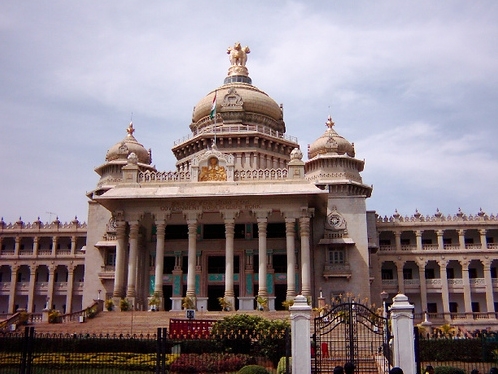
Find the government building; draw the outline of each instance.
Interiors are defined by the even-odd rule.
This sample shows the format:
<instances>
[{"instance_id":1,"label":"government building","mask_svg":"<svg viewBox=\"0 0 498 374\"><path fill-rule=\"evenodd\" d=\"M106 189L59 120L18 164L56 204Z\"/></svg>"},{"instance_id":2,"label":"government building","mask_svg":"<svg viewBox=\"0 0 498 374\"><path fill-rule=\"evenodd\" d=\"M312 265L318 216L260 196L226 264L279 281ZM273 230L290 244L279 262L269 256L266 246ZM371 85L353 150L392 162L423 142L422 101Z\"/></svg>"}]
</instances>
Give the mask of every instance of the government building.
<instances>
[{"instance_id":1,"label":"government building","mask_svg":"<svg viewBox=\"0 0 498 374\"><path fill-rule=\"evenodd\" d=\"M372 187L361 179L365 161L357 160L353 143L339 135L331 118L324 118L325 129L307 149L306 161L297 139L286 132L282 106L252 83L246 63L249 49L237 43L228 49L230 65L222 85L212 90L195 105L188 135L173 144L172 151L176 159L176 171L158 171L152 163L151 151L139 142L132 122L115 139L124 138L109 148L101 165L96 168L96 188L88 194L87 224L76 220L63 224L57 219L51 223L0 222L0 312L4 317L21 308L35 314L49 307L68 314L86 308L97 299L113 300L117 307L124 298L136 310L148 310L152 294L159 300L159 310L181 310L187 302L204 311L221 310L223 304L233 310L250 311L258 309L280 310L298 294L305 295L316 308L319 298L328 304L342 297L353 297L378 306L400 292L407 295L419 317L425 313L434 318L452 322L471 323L485 320L486 325L495 323L498 304L498 217L482 211L469 215L460 211L450 215L437 211L428 217L417 212L412 216L381 217L366 208L366 200L372 195Z\"/></svg>"}]
</instances>

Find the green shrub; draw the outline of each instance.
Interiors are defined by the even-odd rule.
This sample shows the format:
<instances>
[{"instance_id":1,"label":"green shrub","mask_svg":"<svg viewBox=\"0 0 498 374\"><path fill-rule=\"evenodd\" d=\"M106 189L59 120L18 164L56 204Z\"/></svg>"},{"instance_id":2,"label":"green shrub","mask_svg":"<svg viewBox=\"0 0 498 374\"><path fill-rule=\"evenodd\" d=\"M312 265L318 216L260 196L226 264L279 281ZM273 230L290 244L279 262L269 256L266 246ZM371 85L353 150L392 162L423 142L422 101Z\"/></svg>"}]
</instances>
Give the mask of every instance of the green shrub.
<instances>
[{"instance_id":1,"label":"green shrub","mask_svg":"<svg viewBox=\"0 0 498 374\"><path fill-rule=\"evenodd\" d=\"M454 367L448 366L438 366L440 367L435 367L435 374L465 374L465 371L462 369Z\"/></svg>"},{"instance_id":2,"label":"green shrub","mask_svg":"<svg viewBox=\"0 0 498 374\"><path fill-rule=\"evenodd\" d=\"M257 365L249 365L245 366L238 371L238 374L269 374L269 373L264 367Z\"/></svg>"},{"instance_id":3,"label":"green shrub","mask_svg":"<svg viewBox=\"0 0 498 374\"><path fill-rule=\"evenodd\" d=\"M286 368L287 358L285 357L281 357L278 363L277 370L277 374L286 374ZM289 357L289 373L292 373L292 357Z\"/></svg>"}]
</instances>

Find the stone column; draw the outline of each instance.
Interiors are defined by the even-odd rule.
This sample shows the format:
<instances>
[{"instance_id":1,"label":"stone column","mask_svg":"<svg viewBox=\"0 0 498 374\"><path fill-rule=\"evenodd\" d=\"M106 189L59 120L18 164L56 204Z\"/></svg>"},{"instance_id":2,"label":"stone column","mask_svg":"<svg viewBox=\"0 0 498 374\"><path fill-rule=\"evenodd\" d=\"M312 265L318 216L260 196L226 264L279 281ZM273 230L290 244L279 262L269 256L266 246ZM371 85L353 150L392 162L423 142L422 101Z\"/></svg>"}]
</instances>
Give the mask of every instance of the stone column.
<instances>
[{"instance_id":1,"label":"stone column","mask_svg":"<svg viewBox=\"0 0 498 374\"><path fill-rule=\"evenodd\" d=\"M52 247L51 254L52 256L56 256L57 252L58 240L58 236L53 236L52 241Z\"/></svg>"},{"instance_id":2,"label":"stone column","mask_svg":"<svg viewBox=\"0 0 498 374\"><path fill-rule=\"evenodd\" d=\"M113 297L118 299L113 302L117 305L119 305L119 301L120 298L124 297L125 275L126 257L127 243L125 235L126 233L126 221L116 221L116 232L117 242L116 249L115 272L115 279L114 284Z\"/></svg>"},{"instance_id":3,"label":"stone column","mask_svg":"<svg viewBox=\"0 0 498 374\"><path fill-rule=\"evenodd\" d=\"M488 316L489 318L492 314L494 318L494 301L493 286L491 272L491 261L487 259L481 260L484 270L485 285L486 293L486 305Z\"/></svg>"},{"instance_id":4,"label":"stone column","mask_svg":"<svg viewBox=\"0 0 498 374\"><path fill-rule=\"evenodd\" d=\"M310 238L310 218L307 214L299 219L299 223L301 242L301 273L302 285L301 294L306 297L311 296L311 267L310 244L309 242Z\"/></svg>"},{"instance_id":5,"label":"stone column","mask_svg":"<svg viewBox=\"0 0 498 374\"><path fill-rule=\"evenodd\" d=\"M33 239L33 254L36 258L38 256L39 248L39 237L37 236L36 235Z\"/></svg>"},{"instance_id":6,"label":"stone column","mask_svg":"<svg viewBox=\"0 0 498 374\"><path fill-rule=\"evenodd\" d=\"M398 292L400 293L404 293L404 275L403 273L404 261L396 261L397 272L398 284Z\"/></svg>"},{"instance_id":7,"label":"stone column","mask_svg":"<svg viewBox=\"0 0 498 374\"><path fill-rule=\"evenodd\" d=\"M312 308L307 303L307 298L302 295L298 295L294 300L294 304L289 308L290 312L291 327L292 365L292 373L307 374L311 374L310 335L310 323Z\"/></svg>"},{"instance_id":8,"label":"stone column","mask_svg":"<svg viewBox=\"0 0 498 374\"><path fill-rule=\"evenodd\" d=\"M36 273L38 266L34 261L33 263L30 267L30 279L28 295L27 312L29 313L33 313L34 299L35 295L36 277Z\"/></svg>"},{"instance_id":9,"label":"stone column","mask_svg":"<svg viewBox=\"0 0 498 374\"><path fill-rule=\"evenodd\" d=\"M287 266L287 285L286 300L291 300L295 298L296 294L296 284L295 277L296 279L295 269L296 265L295 246L295 218L285 218L286 230L286 244Z\"/></svg>"},{"instance_id":10,"label":"stone column","mask_svg":"<svg viewBox=\"0 0 498 374\"><path fill-rule=\"evenodd\" d=\"M438 261L439 267L440 265L441 282L442 290L441 289L442 303L443 311L444 315L444 319L446 320L450 319L449 312L449 291L448 287L447 268L448 261L444 260L440 260L442 261Z\"/></svg>"},{"instance_id":11,"label":"stone column","mask_svg":"<svg viewBox=\"0 0 498 374\"><path fill-rule=\"evenodd\" d=\"M165 231L166 225L165 220L161 219L162 220L156 220L156 252L155 275L154 293L160 300L160 305L159 310L162 310L163 302L163 281L164 263Z\"/></svg>"},{"instance_id":12,"label":"stone column","mask_svg":"<svg viewBox=\"0 0 498 374\"><path fill-rule=\"evenodd\" d=\"M12 265L11 266L11 280L9 294L9 300L8 313L14 314L15 312L15 299L16 293L17 277L17 273L19 269L19 265L15 264L14 264Z\"/></svg>"},{"instance_id":13,"label":"stone column","mask_svg":"<svg viewBox=\"0 0 498 374\"><path fill-rule=\"evenodd\" d=\"M129 239L130 249L128 263L128 275L127 290L126 295L133 305L136 305L135 301L136 295L137 272L138 256L138 245L139 221L129 221L130 228Z\"/></svg>"},{"instance_id":14,"label":"stone column","mask_svg":"<svg viewBox=\"0 0 498 374\"><path fill-rule=\"evenodd\" d=\"M199 214L198 212L187 212L186 217L188 228L188 259L187 282L187 287L186 296L190 298L195 299L196 293L196 253L197 231L197 222Z\"/></svg>"},{"instance_id":15,"label":"stone column","mask_svg":"<svg viewBox=\"0 0 498 374\"><path fill-rule=\"evenodd\" d=\"M267 222L267 218L257 218L258 226L258 240L259 254L259 267L258 282L259 280L258 296L264 298L268 298L267 285Z\"/></svg>"},{"instance_id":16,"label":"stone column","mask_svg":"<svg viewBox=\"0 0 498 374\"><path fill-rule=\"evenodd\" d=\"M54 293L55 273L56 269L56 265L52 264L49 267L49 276L47 293L48 303L48 309L52 309L52 305L54 305L54 299L53 297Z\"/></svg>"},{"instance_id":17,"label":"stone column","mask_svg":"<svg viewBox=\"0 0 498 374\"><path fill-rule=\"evenodd\" d=\"M407 297L403 294L398 294L393 299L393 303L390 308L391 314L390 314L393 338L393 365L401 368L405 374L417 374L415 359L414 338L414 331L413 312L414 306L410 304Z\"/></svg>"},{"instance_id":18,"label":"stone column","mask_svg":"<svg viewBox=\"0 0 498 374\"><path fill-rule=\"evenodd\" d=\"M234 282L233 280L234 276L234 237L235 219L239 211L223 211L222 214L224 218L225 228L225 255L226 259L225 278L225 291L224 296L225 300L229 302L232 306L232 310L235 310L235 305Z\"/></svg>"},{"instance_id":19,"label":"stone column","mask_svg":"<svg viewBox=\"0 0 498 374\"><path fill-rule=\"evenodd\" d=\"M416 248L417 250L421 250L423 249L422 240L422 231L420 230L415 230L416 240Z\"/></svg>"},{"instance_id":20,"label":"stone column","mask_svg":"<svg viewBox=\"0 0 498 374\"><path fill-rule=\"evenodd\" d=\"M397 231L394 232L395 237L395 241L396 251L401 251L401 232Z\"/></svg>"},{"instance_id":21,"label":"stone column","mask_svg":"<svg viewBox=\"0 0 498 374\"><path fill-rule=\"evenodd\" d=\"M71 238L71 255L74 255L76 251L76 248L77 238L74 234Z\"/></svg>"},{"instance_id":22,"label":"stone column","mask_svg":"<svg viewBox=\"0 0 498 374\"><path fill-rule=\"evenodd\" d=\"M420 260L421 261L417 261L417 264L419 272L420 291L421 303L421 312L423 312L427 311L427 287L425 275L425 267L428 261L424 261Z\"/></svg>"},{"instance_id":23,"label":"stone column","mask_svg":"<svg viewBox=\"0 0 498 374\"><path fill-rule=\"evenodd\" d=\"M465 230L461 229L462 230L458 230L459 240L459 245L461 249L465 249Z\"/></svg>"},{"instance_id":24,"label":"stone column","mask_svg":"<svg viewBox=\"0 0 498 374\"><path fill-rule=\"evenodd\" d=\"M20 247L21 237L17 236L16 235L15 240L14 254L16 257L19 256Z\"/></svg>"},{"instance_id":25,"label":"stone column","mask_svg":"<svg viewBox=\"0 0 498 374\"><path fill-rule=\"evenodd\" d=\"M462 267L462 278L463 282L464 300L464 304L466 317L467 317L472 314L472 304L470 284L469 271L469 261L465 260L461 261L459 261Z\"/></svg>"},{"instance_id":26,"label":"stone column","mask_svg":"<svg viewBox=\"0 0 498 374\"><path fill-rule=\"evenodd\" d=\"M487 231L486 229L483 229L479 230L480 235L481 247L482 249L486 250L488 249L487 245L487 241L486 237Z\"/></svg>"},{"instance_id":27,"label":"stone column","mask_svg":"<svg viewBox=\"0 0 498 374\"><path fill-rule=\"evenodd\" d=\"M444 250L444 243L443 238L444 230L436 230L437 238L437 239L439 250Z\"/></svg>"},{"instance_id":28,"label":"stone column","mask_svg":"<svg viewBox=\"0 0 498 374\"><path fill-rule=\"evenodd\" d=\"M71 263L68 267L68 279L67 284L66 305L66 313L72 313L73 291L74 293L74 272L75 266Z\"/></svg>"}]
</instances>

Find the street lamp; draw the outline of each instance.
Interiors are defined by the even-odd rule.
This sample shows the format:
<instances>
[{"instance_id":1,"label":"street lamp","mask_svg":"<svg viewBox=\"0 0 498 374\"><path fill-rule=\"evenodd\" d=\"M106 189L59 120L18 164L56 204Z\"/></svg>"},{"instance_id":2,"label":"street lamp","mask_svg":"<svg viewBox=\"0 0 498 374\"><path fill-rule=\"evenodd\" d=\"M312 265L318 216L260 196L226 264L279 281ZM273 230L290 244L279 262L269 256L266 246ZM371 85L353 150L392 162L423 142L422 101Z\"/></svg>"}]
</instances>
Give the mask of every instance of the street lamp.
<instances>
[{"instance_id":1,"label":"street lamp","mask_svg":"<svg viewBox=\"0 0 498 374\"><path fill-rule=\"evenodd\" d=\"M382 300L383 318L387 318L387 306L386 302L389 295L386 291L383 290L380 295Z\"/></svg>"},{"instance_id":2,"label":"street lamp","mask_svg":"<svg viewBox=\"0 0 498 374\"><path fill-rule=\"evenodd\" d=\"M98 292L98 300L102 299L100 297L101 293L101 289L99 289Z\"/></svg>"}]
</instances>

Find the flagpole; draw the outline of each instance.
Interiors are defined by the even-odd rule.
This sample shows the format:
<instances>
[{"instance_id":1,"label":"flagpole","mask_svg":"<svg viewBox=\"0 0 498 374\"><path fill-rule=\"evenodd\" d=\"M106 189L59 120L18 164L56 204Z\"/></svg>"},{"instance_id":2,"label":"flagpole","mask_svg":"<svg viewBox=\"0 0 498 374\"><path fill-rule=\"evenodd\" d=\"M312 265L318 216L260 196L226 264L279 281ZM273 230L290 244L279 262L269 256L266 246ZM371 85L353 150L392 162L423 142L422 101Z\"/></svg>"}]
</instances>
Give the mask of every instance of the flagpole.
<instances>
[{"instance_id":1,"label":"flagpole","mask_svg":"<svg viewBox=\"0 0 498 374\"><path fill-rule=\"evenodd\" d=\"M215 148L216 146L216 120L217 114L216 112L217 90L215 90L213 102L211 112L213 116L214 121L213 128L214 133L214 137L213 144Z\"/></svg>"}]
</instances>

